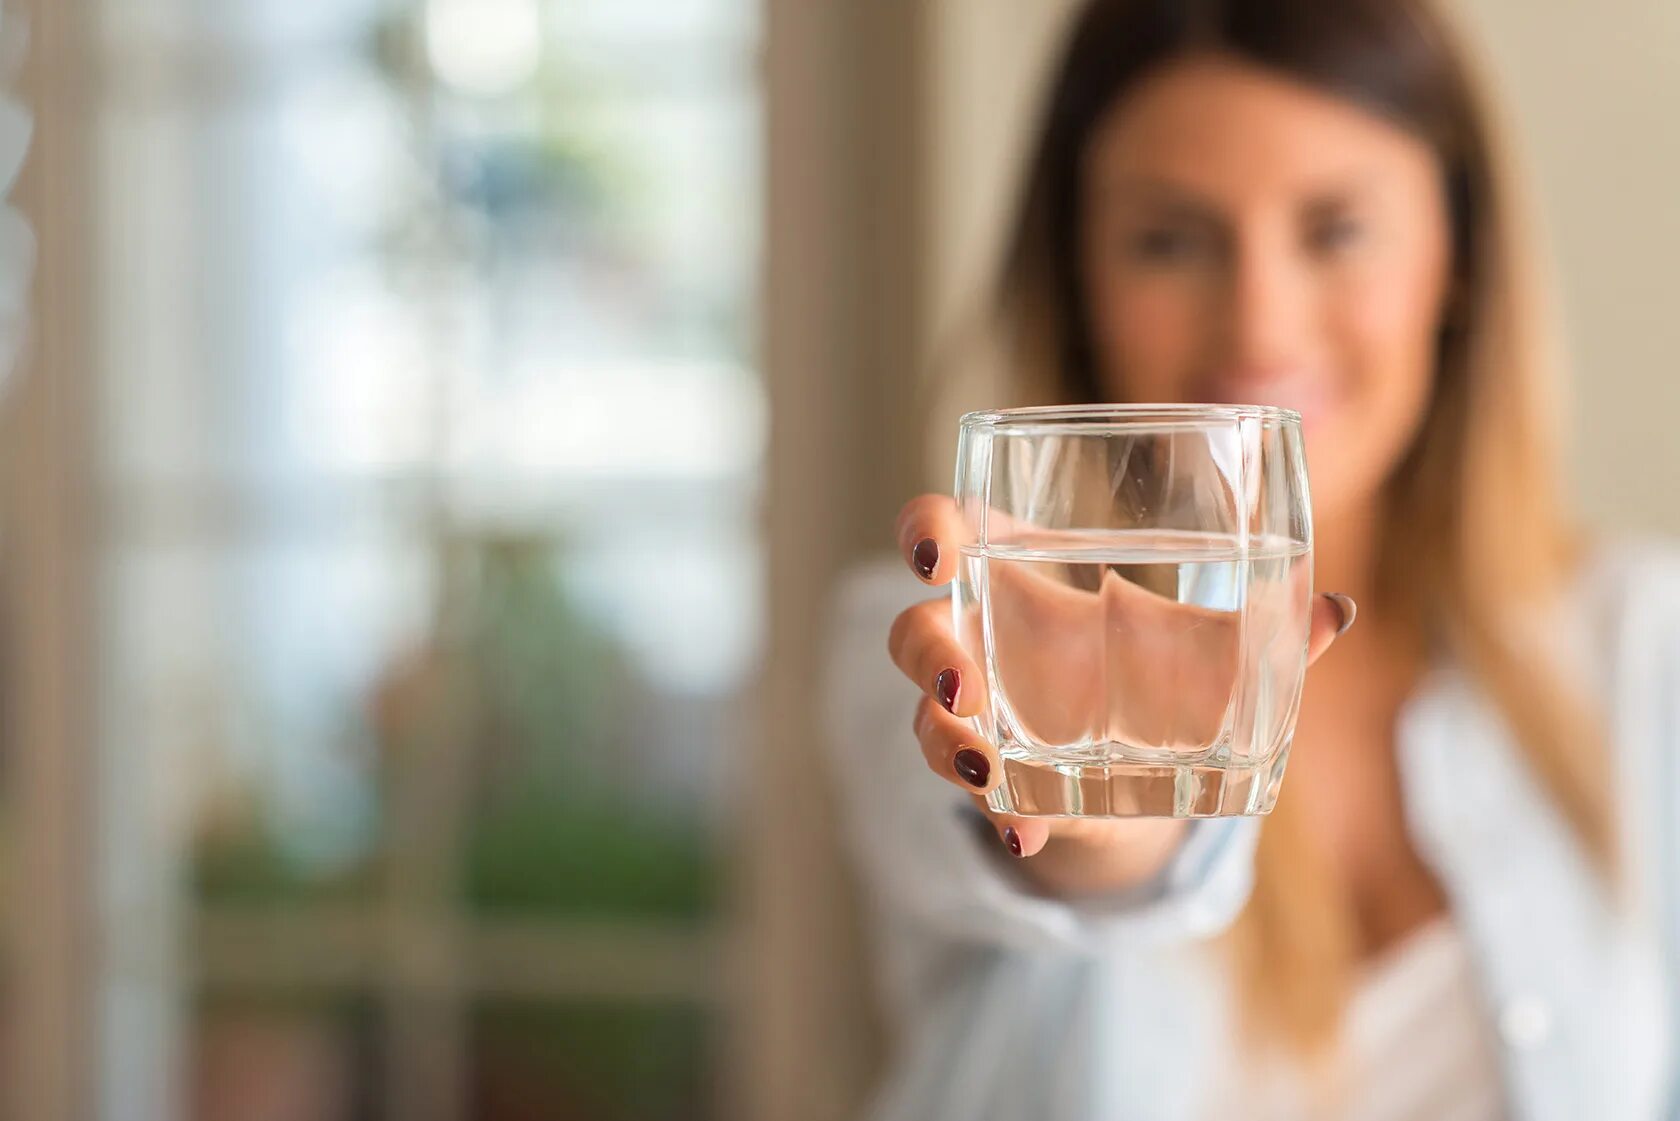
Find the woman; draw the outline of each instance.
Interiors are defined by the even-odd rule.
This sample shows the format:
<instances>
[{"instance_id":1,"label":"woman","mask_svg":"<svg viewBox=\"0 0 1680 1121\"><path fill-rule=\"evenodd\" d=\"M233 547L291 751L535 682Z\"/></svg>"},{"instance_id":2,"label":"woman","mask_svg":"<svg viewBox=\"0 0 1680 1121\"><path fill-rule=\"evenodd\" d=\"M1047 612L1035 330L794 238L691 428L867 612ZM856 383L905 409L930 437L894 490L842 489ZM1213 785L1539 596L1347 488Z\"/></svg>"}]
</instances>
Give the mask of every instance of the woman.
<instances>
[{"instance_id":1,"label":"woman","mask_svg":"<svg viewBox=\"0 0 1680 1121\"><path fill-rule=\"evenodd\" d=\"M947 603L902 575L862 574L846 592L832 723L857 851L876 902L898 1054L874 1115L883 1118L1184 1118L1653 1119L1673 1109L1672 968L1680 712L1680 577L1663 558L1578 544L1560 509L1538 314L1505 169L1450 32L1421 0L1092 0L1078 17L1055 77L1002 278L998 314L1022 402L1231 401L1285 405L1303 413L1314 501L1316 586L1343 593L1315 601L1309 678L1283 796L1267 819L1070 821L987 816L978 797L998 781L999 758L964 718L980 711L985 676L952 634ZM896 526L903 563L932 588L953 579L961 537L949 498L912 500ZM916 689L916 754L903 730Z\"/></svg>"}]
</instances>

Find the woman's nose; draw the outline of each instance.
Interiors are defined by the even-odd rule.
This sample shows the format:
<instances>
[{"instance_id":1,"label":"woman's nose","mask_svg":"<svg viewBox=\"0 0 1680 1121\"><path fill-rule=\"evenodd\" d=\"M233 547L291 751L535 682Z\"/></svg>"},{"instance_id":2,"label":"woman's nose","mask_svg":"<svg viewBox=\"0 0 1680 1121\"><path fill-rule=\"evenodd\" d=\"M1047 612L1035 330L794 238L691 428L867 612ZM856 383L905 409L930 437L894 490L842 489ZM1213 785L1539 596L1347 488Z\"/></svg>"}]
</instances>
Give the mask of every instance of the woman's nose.
<instances>
[{"instance_id":1,"label":"woman's nose","mask_svg":"<svg viewBox=\"0 0 1680 1121\"><path fill-rule=\"evenodd\" d=\"M1297 361L1310 325L1310 278L1304 265L1281 239L1261 231L1240 240L1233 249L1228 270L1225 316L1225 363L1234 370L1257 375L1286 372Z\"/></svg>"}]
</instances>

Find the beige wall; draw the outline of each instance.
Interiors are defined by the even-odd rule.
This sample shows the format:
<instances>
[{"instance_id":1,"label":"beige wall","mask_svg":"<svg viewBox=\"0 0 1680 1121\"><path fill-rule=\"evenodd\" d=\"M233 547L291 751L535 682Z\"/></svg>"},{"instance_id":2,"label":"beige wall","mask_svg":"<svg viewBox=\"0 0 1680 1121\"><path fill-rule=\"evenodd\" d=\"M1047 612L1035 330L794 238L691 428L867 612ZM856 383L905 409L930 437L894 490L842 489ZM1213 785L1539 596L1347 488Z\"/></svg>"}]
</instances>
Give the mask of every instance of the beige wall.
<instances>
[{"instance_id":1,"label":"beige wall","mask_svg":"<svg viewBox=\"0 0 1680 1121\"><path fill-rule=\"evenodd\" d=\"M1013 204L1017 174L1036 120L1040 89L1069 13L1076 7L1076 0L1046 0L1026 5L1013 0L926 0L922 101L926 142L920 199L926 248L922 271L921 366L948 374L968 360L960 341L969 336L982 288L992 275L1003 228ZM921 486L942 491L952 486L956 417L966 409L992 406L983 381L963 377L967 395L929 395L926 400L933 437L925 451Z\"/></svg>"},{"instance_id":2,"label":"beige wall","mask_svg":"<svg viewBox=\"0 0 1680 1121\"><path fill-rule=\"evenodd\" d=\"M923 277L928 286L925 304L940 327L950 328L975 284L989 272L1001 227L1009 211L1018 159L1022 159L1036 116L1039 86L1074 0L1051 0L1025 5L1015 0L930 0L928 7L925 106L928 167L924 177L925 228L935 248Z\"/></svg>"},{"instance_id":3,"label":"beige wall","mask_svg":"<svg viewBox=\"0 0 1680 1121\"><path fill-rule=\"evenodd\" d=\"M1572 381L1570 437L1576 490L1588 519L1605 527L1680 532L1680 440L1673 431L1680 404L1680 186L1680 71L1680 4L1665 0L1461 0L1457 6L1516 128L1519 158L1530 171L1556 287ZM989 267L1047 52L1074 0L1023 5L1005 0L940 0L932 5L927 104L930 172L923 178L931 259L924 275L933 341L946 338ZM937 451L929 475L932 485L944 485Z\"/></svg>"},{"instance_id":4,"label":"beige wall","mask_svg":"<svg viewBox=\"0 0 1680 1121\"><path fill-rule=\"evenodd\" d=\"M1673 429L1680 407L1680 308L1675 307L1680 259L1680 83L1680 7L1671 0L1547 0L1462 0L1464 18L1494 73L1531 171L1551 254L1572 375L1574 466L1582 509L1593 522L1609 527L1680 533L1680 442Z\"/></svg>"}]
</instances>

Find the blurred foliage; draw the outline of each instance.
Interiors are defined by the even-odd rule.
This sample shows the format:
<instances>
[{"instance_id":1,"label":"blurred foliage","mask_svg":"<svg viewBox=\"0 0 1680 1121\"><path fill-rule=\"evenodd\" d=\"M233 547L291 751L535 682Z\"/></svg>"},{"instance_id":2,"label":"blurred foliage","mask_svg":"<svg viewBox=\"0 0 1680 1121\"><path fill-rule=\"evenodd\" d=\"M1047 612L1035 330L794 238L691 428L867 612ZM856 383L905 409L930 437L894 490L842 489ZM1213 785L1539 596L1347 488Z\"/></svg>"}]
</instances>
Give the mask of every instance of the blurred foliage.
<instances>
[{"instance_id":1,"label":"blurred foliage","mask_svg":"<svg viewBox=\"0 0 1680 1121\"><path fill-rule=\"evenodd\" d=\"M462 590L445 612L446 643L453 637L460 671L470 679L468 697L481 754L488 754L493 771L515 767L521 783L566 781L568 787L589 773L589 761L608 759L619 737L624 713L634 686L623 655L611 638L580 612L557 574L558 548L542 540L510 535L462 541L453 570Z\"/></svg>"},{"instance_id":2,"label":"blurred foliage","mask_svg":"<svg viewBox=\"0 0 1680 1121\"><path fill-rule=\"evenodd\" d=\"M714 854L696 821L653 810L635 799L636 775L624 762L624 737L637 686L626 660L609 635L579 611L559 575L557 546L540 539L505 534L454 539L446 549L446 594L434 630L422 647L390 666L371 701L371 723L384 785L404 781L404 769L435 765L438 736L461 737L467 750L468 818L457 867L463 900L478 909L602 916L699 917L709 910L718 877ZM378 869L364 862L328 875L298 864L278 842L254 791L200 838L192 868L198 899L242 903L367 898L378 889Z\"/></svg>"},{"instance_id":3,"label":"blurred foliage","mask_svg":"<svg viewBox=\"0 0 1680 1121\"><path fill-rule=\"evenodd\" d=\"M706 1015L697 1009L592 1003L549 1005L521 1002L496 1002L481 1006L475 1018L475 1116L508 1121L694 1121L710 1115L705 1074L708 1037Z\"/></svg>"},{"instance_id":4,"label":"blurred foliage","mask_svg":"<svg viewBox=\"0 0 1680 1121\"><path fill-rule=\"evenodd\" d=\"M260 807L252 806L237 825L225 823L200 835L195 847L195 859L188 863L194 899L227 903L254 903L329 902L365 898L371 889L373 869L364 861L324 874L316 866L300 864L293 853L280 844Z\"/></svg>"},{"instance_id":5,"label":"blurred foliage","mask_svg":"<svg viewBox=\"0 0 1680 1121\"><path fill-rule=\"evenodd\" d=\"M193 998L193 1020L207 1024L223 1021L270 1020L281 1023L297 1023L321 1025L349 1036L373 1035L378 1010L367 994L300 986L273 986L265 988L232 992L208 987L196 991Z\"/></svg>"},{"instance_id":6,"label":"blurred foliage","mask_svg":"<svg viewBox=\"0 0 1680 1121\"><path fill-rule=\"evenodd\" d=\"M689 825L651 818L628 807L598 806L531 798L509 800L481 818L468 849L463 888L474 906L487 910L563 910L570 914L615 916L628 914L674 918L698 917L706 913L714 897L716 870L711 855Z\"/></svg>"},{"instance_id":7,"label":"blurred foliage","mask_svg":"<svg viewBox=\"0 0 1680 1121\"><path fill-rule=\"evenodd\" d=\"M465 691L483 784L463 856L463 891L469 900L485 909L550 910L593 914L696 915L706 910L714 877L707 852L694 824L654 813L634 801L635 774L620 773L622 739L637 687L621 651L575 607L558 577L553 547L531 540L504 538L474 544L467 565L474 591L459 623L462 668L473 684Z\"/></svg>"}]
</instances>

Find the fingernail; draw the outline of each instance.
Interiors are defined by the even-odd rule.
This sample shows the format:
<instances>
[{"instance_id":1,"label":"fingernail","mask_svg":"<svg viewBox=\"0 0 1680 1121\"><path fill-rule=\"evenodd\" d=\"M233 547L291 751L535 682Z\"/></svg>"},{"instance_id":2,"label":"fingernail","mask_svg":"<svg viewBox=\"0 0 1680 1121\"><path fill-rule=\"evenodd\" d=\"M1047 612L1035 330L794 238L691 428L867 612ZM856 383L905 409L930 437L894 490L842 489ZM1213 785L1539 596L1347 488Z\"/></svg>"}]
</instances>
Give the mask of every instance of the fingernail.
<instances>
[{"instance_id":1,"label":"fingernail","mask_svg":"<svg viewBox=\"0 0 1680 1121\"><path fill-rule=\"evenodd\" d=\"M971 748L963 748L956 753L953 760L953 770L963 781L977 788L984 788L989 778L990 764L985 755Z\"/></svg>"},{"instance_id":2,"label":"fingernail","mask_svg":"<svg viewBox=\"0 0 1680 1121\"><path fill-rule=\"evenodd\" d=\"M1023 848L1018 834L1015 828L1011 826L1005 829L1003 833L1003 839L1008 849L1012 855L1018 858L1023 856Z\"/></svg>"},{"instance_id":3,"label":"fingernail","mask_svg":"<svg viewBox=\"0 0 1680 1121\"><path fill-rule=\"evenodd\" d=\"M946 668L937 675L934 687L935 697L946 710L954 714L954 707L960 687L960 675L955 668Z\"/></svg>"},{"instance_id":4,"label":"fingernail","mask_svg":"<svg viewBox=\"0 0 1680 1121\"><path fill-rule=\"evenodd\" d=\"M932 538L924 538L915 545L912 554L912 559L915 570L922 579L931 580L938 562L939 552L937 544Z\"/></svg>"},{"instance_id":5,"label":"fingernail","mask_svg":"<svg viewBox=\"0 0 1680 1121\"><path fill-rule=\"evenodd\" d=\"M1353 599L1345 594L1332 593L1326 595L1336 606L1342 618L1336 632L1338 636L1346 632L1353 624L1357 615L1357 605Z\"/></svg>"}]
</instances>

